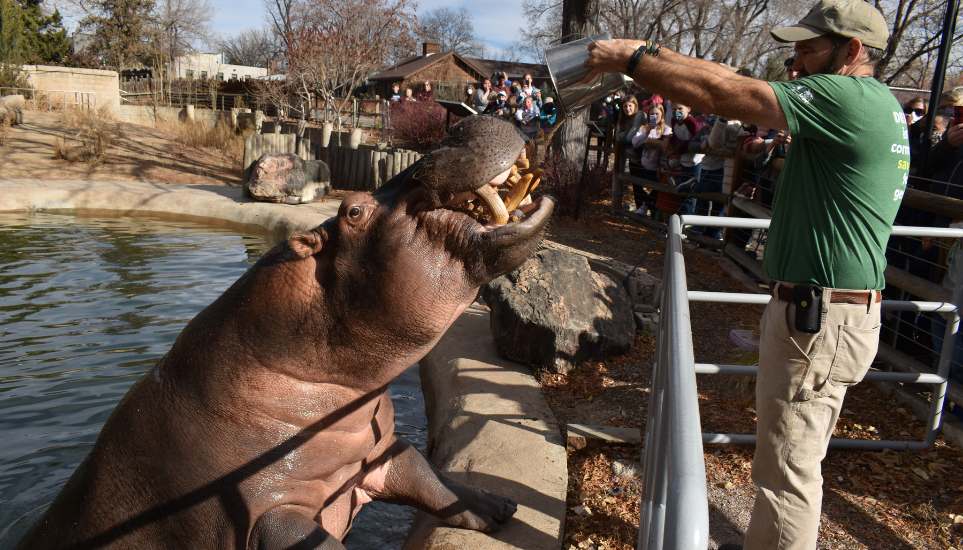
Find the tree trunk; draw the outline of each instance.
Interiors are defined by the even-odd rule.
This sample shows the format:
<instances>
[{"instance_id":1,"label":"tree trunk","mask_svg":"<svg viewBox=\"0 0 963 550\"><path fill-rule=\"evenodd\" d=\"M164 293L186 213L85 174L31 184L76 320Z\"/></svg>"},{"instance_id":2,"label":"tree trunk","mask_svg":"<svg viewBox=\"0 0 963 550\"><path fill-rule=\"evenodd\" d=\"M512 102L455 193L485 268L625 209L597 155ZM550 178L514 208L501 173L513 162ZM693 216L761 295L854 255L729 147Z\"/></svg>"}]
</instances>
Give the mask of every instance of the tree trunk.
<instances>
[{"instance_id":1,"label":"tree trunk","mask_svg":"<svg viewBox=\"0 0 963 550\"><path fill-rule=\"evenodd\" d=\"M562 158L573 163L581 169L588 145L589 130L587 124L589 120L589 108L574 114L566 113L567 119L556 135L555 140L556 150L561 151ZM591 15L597 12L599 0L563 0L562 17L561 43L569 42L588 36L592 30Z\"/></svg>"}]
</instances>

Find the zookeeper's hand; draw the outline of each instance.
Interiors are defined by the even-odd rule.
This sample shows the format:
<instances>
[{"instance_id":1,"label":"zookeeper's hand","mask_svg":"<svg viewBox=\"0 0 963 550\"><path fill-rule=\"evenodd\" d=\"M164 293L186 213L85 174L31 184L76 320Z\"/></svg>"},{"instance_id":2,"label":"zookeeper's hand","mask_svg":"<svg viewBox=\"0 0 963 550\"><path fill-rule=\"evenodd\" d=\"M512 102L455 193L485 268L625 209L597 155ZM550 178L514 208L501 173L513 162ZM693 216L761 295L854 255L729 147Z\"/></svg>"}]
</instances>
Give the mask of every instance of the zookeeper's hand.
<instances>
[{"instance_id":1,"label":"zookeeper's hand","mask_svg":"<svg viewBox=\"0 0 963 550\"><path fill-rule=\"evenodd\" d=\"M963 124L956 124L947 129L946 133L946 137L949 144L953 147L957 147L963 144Z\"/></svg>"},{"instance_id":2,"label":"zookeeper's hand","mask_svg":"<svg viewBox=\"0 0 963 550\"><path fill-rule=\"evenodd\" d=\"M589 55L585 62L585 66L589 69L590 74L585 80L590 80L600 73L620 73L626 71L629 59L643 42L636 40L617 39L596 41L588 45Z\"/></svg>"}]
</instances>

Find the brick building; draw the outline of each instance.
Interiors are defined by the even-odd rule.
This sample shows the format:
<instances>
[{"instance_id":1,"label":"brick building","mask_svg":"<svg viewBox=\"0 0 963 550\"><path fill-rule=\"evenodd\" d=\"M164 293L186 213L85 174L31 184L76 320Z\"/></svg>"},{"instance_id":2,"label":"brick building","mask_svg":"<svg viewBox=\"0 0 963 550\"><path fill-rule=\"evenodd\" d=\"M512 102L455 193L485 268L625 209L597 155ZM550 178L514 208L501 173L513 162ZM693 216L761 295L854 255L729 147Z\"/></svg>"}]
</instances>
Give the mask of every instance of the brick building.
<instances>
[{"instance_id":1,"label":"brick building","mask_svg":"<svg viewBox=\"0 0 963 550\"><path fill-rule=\"evenodd\" d=\"M511 80L520 80L525 73L532 73L536 86L544 89L549 79L548 71L544 64L516 63L467 57L454 52L441 52L439 43L426 41L422 46L422 54L403 59L396 64L381 71L368 79L374 92L383 98L390 97L392 83L399 82L402 92L409 87L417 94L426 80L431 81L438 97L453 100L469 84L476 84L498 72L505 71Z\"/></svg>"}]
</instances>

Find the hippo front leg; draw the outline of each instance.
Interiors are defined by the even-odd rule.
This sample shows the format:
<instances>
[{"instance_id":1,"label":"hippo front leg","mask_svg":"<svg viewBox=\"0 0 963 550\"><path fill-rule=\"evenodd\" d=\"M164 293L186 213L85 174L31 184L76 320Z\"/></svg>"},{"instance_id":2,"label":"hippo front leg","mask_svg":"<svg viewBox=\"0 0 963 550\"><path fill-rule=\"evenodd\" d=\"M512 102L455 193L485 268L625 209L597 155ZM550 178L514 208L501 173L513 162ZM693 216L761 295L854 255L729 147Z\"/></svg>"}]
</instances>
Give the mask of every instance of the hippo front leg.
<instances>
[{"instance_id":1,"label":"hippo front leg","mask_svg":"<svg viewBox=\"0 0 963 550\"><path fill-rule=\"evenodd\" d=\"M494 531L512 517L518 505L509 499L463 485L439 474L415 448L405 441L397 439L387 452L386 460L367 474L362 481L361 488L373 498L414 506L436 516L449 525L486 532Z\"/></svg>"},{"instance_id":2,"label":"hippo front leg","mask_svg":"<svg viewBox=\"0 0 963 550\"><path fill-rule=\"evenodd\" d=\"M296 509L286 506L280 506L265 513L256 521L247 550L344 550L342 543L328 533L310 517L303 514Z\"/></svg>"}]
</instances>

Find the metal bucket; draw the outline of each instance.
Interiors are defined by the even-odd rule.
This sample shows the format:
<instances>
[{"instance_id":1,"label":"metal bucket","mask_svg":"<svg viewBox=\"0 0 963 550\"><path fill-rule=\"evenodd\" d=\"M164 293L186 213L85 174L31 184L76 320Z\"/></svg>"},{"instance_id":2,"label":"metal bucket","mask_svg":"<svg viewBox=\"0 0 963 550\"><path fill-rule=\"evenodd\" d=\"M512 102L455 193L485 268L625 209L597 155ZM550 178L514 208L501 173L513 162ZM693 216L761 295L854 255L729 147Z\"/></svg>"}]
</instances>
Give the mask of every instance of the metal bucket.
<instances>
[{"instance_id":1,"label":"metal bucket","mask_svg":"<svg viewBox=\"0 0 963 550\"><path fill-rule=\"evenodd\" d=\"M571 114L588 106L624 86L628 80L620 74L601 74L587 82L583 82L589 72L584 63L588 56L588 45L596 41L609 39L609 35L597 35L558 45L545 51L545 58L550 77L558 95L557 100L561 109L567 114Z\"/></svg>"}]
</instances>

